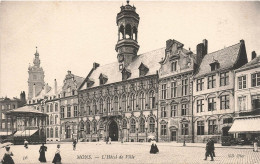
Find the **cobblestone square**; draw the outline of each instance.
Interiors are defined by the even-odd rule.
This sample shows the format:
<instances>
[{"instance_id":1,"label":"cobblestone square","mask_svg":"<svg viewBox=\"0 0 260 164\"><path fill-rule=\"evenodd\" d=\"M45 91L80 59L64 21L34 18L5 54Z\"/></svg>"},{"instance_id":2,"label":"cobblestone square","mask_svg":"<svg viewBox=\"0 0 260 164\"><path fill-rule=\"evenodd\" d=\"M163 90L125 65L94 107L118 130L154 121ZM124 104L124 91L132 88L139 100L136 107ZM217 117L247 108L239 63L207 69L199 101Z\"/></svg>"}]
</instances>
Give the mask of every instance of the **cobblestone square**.
<instances>
[{"instance_id":1,"label":"cobblestone square","mask_svg":"<svg viewBox=\"0 0 260 164\"><path fill-rule=\"evenodd\" d=\"M220 148L216 147L216 156L214 161L210 161L209 157L207 161L202 160L204 159L205 147L190 147L192 146L181 147L180 145L176 146L176 144L168 143L159 143L157 144L160 151L159 154L149 154L150 147L150 143L123 143L125 144L117 143L107 144L103 143L99 144L95 143L78 143L75 151L72 150L72 143L61 143L61 155L63 164L84 163L180 163L184 164L191 163L248 163L252 164L256 163L260 163L260 152L254 152L250 149ZM29 145L29 149L25 149L22 145L12 145L11 149L14 155L13 158L15 163L22 164L31 164L40 163L38 160L39 155L39 151L40 145ZM55 153L57 144L45 144L48 148L46 155L47 163L51 163ZM0 153L2 159L4 151L2 147Z\"/></svg>"}]
</instances>

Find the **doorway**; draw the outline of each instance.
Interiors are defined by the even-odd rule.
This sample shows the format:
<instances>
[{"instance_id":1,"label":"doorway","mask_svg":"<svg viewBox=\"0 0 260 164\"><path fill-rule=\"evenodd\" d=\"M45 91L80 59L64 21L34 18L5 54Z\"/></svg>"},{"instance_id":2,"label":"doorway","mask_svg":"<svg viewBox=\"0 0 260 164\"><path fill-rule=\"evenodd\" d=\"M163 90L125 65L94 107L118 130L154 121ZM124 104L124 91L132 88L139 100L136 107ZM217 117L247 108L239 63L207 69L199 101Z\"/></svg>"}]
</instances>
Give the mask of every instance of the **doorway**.
<instances>
[{"instance_id":1,"label":"doorway","mask_svg":"<svg viewBox=\"0 0 260 164\"><path fill-rule=\"evenodd\" d=\"M171 131L171 141L176 141L176 137L177 139L176 135L177 135L176 131Z\"/></svg>"},{"instance_id":2,"label":"doorway","mask_svg":"<svg viewBox=\"0 0 260 164\"><path fill-rule=\"evenodd\" d=\"M110 123L109 128L109 137L110 137L112 141L118 141L118 125L117 124L114 120Z\"/></svg>"},{"instance_id":3,"label":"doorway","mask_svg":"<svg viewBox=\"0 0 260 164\"><path fill-rule=\"evenodd\" d=\"M71 131L70 126L67 126L66 129L66 138L71 138Z\"/></svg>"}]
</instances>

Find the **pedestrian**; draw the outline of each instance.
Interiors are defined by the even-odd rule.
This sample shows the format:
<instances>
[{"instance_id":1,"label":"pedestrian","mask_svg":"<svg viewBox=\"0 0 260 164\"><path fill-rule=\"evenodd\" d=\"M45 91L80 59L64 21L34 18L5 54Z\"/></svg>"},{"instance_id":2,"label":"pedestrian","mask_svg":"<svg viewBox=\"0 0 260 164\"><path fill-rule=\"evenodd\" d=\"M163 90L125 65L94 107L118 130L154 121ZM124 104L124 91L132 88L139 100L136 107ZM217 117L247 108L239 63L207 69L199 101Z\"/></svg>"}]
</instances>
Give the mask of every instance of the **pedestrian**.
<instances>
[{"instance_id":1,"label":"pedestrian","mask_svg":"<svg viewBox=\"0 0 260 164\"><path fill-rule=\"evenodd\" d=\"M111 144L111 138L109 136L109 144Z\"/></svg>"},{"instance_id":2,"label":"pedestrian","mask_svg":"<svg viewBox=\"0 0 260 164\"><path fill-rule=\"evenodd\" d=\"M106 143L107 145L108 143L108 137L105 137Z\"/></svg>"},{"instance_id":3,"label":"pedestrian","mask_svg":"<svg viewBox=\"0 0 260 164\"><path fill-rule=\"evenodd\" d=\"M207 160L207 158L210 154L211 158L211 161L214 161L212 152L213 148L212 145L212 141L209 139L206 145L206 149L205 158L204 160Z\"/></svg>"},{"instance_id":4,"label":"pedestrian","mask_svg":"<svg viewBox=\"0 0 260 164\"><path fill-rule=\"evenodd\" d=\"M14 162L11 156L13 156L13 154L10 150L10 148L11 147L7 146L5 147L6 151L4 155L2 160L1 161L2 164L14 164Z\"/></svg>"},{"instance_id":5,"label":"pedestrian","mask_svg":"<svg viewBox=\"0 0 260 164\"><path fill-rule=\"evenodd\" d=\"M75 138L73 141L73 150L75 151L76 150L76 146L77 142Z\"/></svg>"},{"instance_id":6,"label":"pedestrian","mask_svg":"<svg viewBox=\"0 0 260 164\"><path fill-rule=\"evenodd\" d=\"M43 145L45 144L43 142L42 145L39 150L40 155L39 160L41 162L46 162L45 151L47 151L47 147Z\"/></svg>"},{"instance_id":7,"label":"pedestrian","mask_svg":"<svg viewBox=\"0 0 260 164\"><path fill-rule=\"evenodd\" d=\"M258 152L258 141L256 137L255 138L253 142L253 150L254 152Z\"/></svg>"},{"instance_id":8,"label":"pedestrian","mask_svg":"<svg viewBox=\"0 0 260 164\"><path fill-rule=\"evenodd\" d=\"M27 150L28 148L28 142L25 138L24 140L24 146Z\"/></svg>"},{"instance_id":9,"label":"pedestrian","mask_svg":"<svg viewBox=\"0 0 260 164\"><path fill-rule=\"evenodd\" d=\"M159 150L156 144L156 142L154 138L151 142L150 154L154 154L159 153Z\"/></svg>"},{"instance_id":10,"label":"pedestrian","mask_svg":"<svg viewBox=\"0 0 260 164\"><path fill-rule=\"evenodd\" d=\"M212 152L213 157L215 157L215 152L214 139L212 138L210 138L211 142Z\"/></svg>"},{"instance_id":11,"label":"pedestrian","mask_svg":"<svg viewBox=\"0 0 260 164\"><path fill-rule=\"evenodd\" d=\"M60 146L58 143L57 147L57 151L56 149L55 155L53 159L52 163L57 164L61 164L61 159L60 150Z\"/></svg>"}]
</instances>

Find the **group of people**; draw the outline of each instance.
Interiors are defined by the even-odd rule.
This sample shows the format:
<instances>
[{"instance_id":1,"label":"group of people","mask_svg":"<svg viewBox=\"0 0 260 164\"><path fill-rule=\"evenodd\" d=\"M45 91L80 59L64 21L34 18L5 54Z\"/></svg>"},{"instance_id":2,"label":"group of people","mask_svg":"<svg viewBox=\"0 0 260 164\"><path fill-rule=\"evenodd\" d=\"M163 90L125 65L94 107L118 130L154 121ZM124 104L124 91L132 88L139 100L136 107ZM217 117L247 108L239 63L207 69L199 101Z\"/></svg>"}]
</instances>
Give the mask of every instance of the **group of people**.
<instances>
[{"instance_id":1,"label":"group of people","mask_svg":"<svg viewBox=\"0 0 260 164\"><path fill-rule=\"evenodd\" d=\"M60 147L59 143L57 146L57 149L54 156L52 163L56 164L60 164L61 162ZM45 152L47 151L47 147L43 145L45 144L43 142L42 145L39 150L40 155L39 160L41 162L48 162L46 161Z\"/></svg>"},{"instance_id":2,"label":"group of people","mask_svg":"<svg viewBox=\"0 0 260 164\"><path fill-rule=\"evenodd\" d=\"M215 150L214 141L212 138L210 138L207 143L206 146L206 151L204 160L207 160L207 157L210 156L211 157L211 161L214 161L215 154Z\"/></svg>"}]
</instances>

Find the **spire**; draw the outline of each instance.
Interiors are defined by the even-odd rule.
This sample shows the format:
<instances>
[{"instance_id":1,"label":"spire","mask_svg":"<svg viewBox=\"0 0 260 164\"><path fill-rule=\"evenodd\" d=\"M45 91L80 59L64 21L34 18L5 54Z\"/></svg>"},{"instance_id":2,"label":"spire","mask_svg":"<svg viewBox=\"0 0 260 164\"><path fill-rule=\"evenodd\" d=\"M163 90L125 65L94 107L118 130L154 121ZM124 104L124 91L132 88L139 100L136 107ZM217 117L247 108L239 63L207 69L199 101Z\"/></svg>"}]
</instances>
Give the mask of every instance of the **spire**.
<instances>
[{"instance_id":1,"label":"spire","mask_svg":"<svg viewBox=\"0 0 260 164\"><path fill-rule=\"evenodd\" d=\"M36 48L36 53L38 53L37 49L37 45Z\"/></svg>"}]
</instances>

